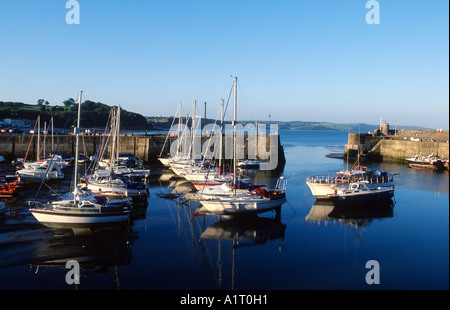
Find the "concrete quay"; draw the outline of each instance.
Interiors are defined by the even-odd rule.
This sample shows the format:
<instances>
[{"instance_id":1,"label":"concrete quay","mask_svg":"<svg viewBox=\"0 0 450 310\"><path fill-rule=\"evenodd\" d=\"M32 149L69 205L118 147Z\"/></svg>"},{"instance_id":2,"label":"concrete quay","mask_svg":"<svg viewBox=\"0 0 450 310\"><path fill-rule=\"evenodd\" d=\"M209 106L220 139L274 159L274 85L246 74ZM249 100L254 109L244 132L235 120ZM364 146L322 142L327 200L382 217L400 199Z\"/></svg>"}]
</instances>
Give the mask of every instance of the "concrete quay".
<instances>
[{"instance_id":1,"label":"concrete quay","mask_svg":"<svg viewBox=\"0 0 450 310\"><path fill-rule=\"evenodd\" d=\"M427 155L433 154L443 159L449 159L449 131L419 130L399 130L395 132L391 131L388 135L360 134L356 133L350 133L348 137L348 142L345 147L344 154L346 156L348 152L349 157L353 157L357 155L359 150L368 160L392 162L406 162L405 158L418 154Z\"/></svg>"},{"instance_id":2,"label":"concrete quay","mask_svg":"<svg viewBox=\"0 0 450 310\"><path fill-rule=\"evenodd\" d=\"M130 153L139 158L146 164L155 164L159 163L158 158L161 153L164 158L170 151L170 147L177 137L169 137L165 134L121 134L119 138L119 153ZM28 149L27 160L35 160L37 156L36 154L38 149L36 135L30 142L31 134L0 134L0 155L4 157L6 161L10 161L20 158L25 158ZM285 161L284 150L280 143L280 139L278 135L269 135L263 136L259 135L257 141L257 145L253 144L256 149L256 153L257 159L267 159L267 154L274 155L270 152L272 147L277 148L276 159L278 164L277 168L284 167ZM96 153L102 142L103 134L86 134L82 133L80 137L79 151L86 156L90 156ZM73 133L64 135L55 135L53 141L55 147L59 144L57 153L65 153L71 156L75 155L76 137ZM254 140L247 135L240 137L239 134L237 139L245 146L238 148L238 158L247 158L249 151L249 146L256 141L256 137ZM223 139L223 158L232 158L232 136L225 135ZM51 139L47 136L46 141L45 154L51 154ZM206 148L209 137L203 136L198 140L201 144L201 148ZM42 155L43 142L43 138L41 137L40 149ZM107 156L109 156L111 145L108 145ZM211 146L211 152L215 148Z\"/></svg>"}]
</instances>

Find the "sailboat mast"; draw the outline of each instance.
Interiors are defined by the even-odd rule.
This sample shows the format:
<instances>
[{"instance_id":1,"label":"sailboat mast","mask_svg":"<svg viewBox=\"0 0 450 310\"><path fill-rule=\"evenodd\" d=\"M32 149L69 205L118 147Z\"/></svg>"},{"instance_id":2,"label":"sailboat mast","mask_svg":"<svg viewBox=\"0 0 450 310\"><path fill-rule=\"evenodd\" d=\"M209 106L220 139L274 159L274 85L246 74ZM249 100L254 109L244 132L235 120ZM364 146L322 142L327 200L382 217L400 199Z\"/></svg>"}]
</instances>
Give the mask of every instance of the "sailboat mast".
<instances>
[{"instance_id":1,"label":"sailboat mast","mask_svg":"<svg viewBox=\"0 0 450 310\"><path fill-rule=\"evenodd\" d=\"M220 138L219 162L219 175L222 175L222 165L223 147L223 131L224 113L224 99L221 99L221 117L220 134L219 136Z\"/></svg>"},{"instance_id":2,"label":"sailboat mast","mask_svg":"<svg viewBox=\"0 0 450 310\"><path fill-rule=\"evenodd\" d=\"M37 147L37 161L41 160L40 159L40 114L38 117L38 129L37 142L38 140Z\"/></svg>"},{"instance_id":3,"label":"sailboat mast","mask_svg":"<svg viewBox=\"0 0 450 310\"><path fill-rule=\"evenodd\" d=\"M120 136L120 111L121 109L119 104L117 112L117 120L116 135L117 145L116 152L116 156L115 160L117 161L119 160L120 148L120 140L119 142ZM113 164L115 165L115 161Z\"/></svg>"},{"instance_id":4,"label":"sailboat mast","mask_svg":"<svg viewBox=\"0 0 450 310\"><path fill-rule=\"evenodd\" d=\"M206 135L206 130L207 114L207 102L204 102L204 121L203 130L204 130L203 134Z\"/></svg>"},{"instance_id":5,"label":"sailboat mast","mask_svg":"<svg viewBox=\"0 0 450 310\"><path fill-rule=\"evenodd\" d=\"M51 117L51 149L53 153L54 151L54 128L53 117Z\"/></svg>"},{"instance_id":6,"label":"sailboat mast","mask_svg":"<svg viewBox=\"0 0 450 310\"><path fill-rule=\"evenodd\" d=\"M78 189L77 187L78 183L78 168L79 148L79 135L80 129L79 131L80 125L80 120L82 96L82 91L79 92L78 114L77 118L76 135L76 145L75 158L74 179L74 204L76 204L76 196Z\"/></svg>"},{"instance_id":7,"label":"sailboat mast","mask_svg":"<svg viewBox=\"0 0 450 310\"><path fill-rule=\"evenodd\" d=\"M195 121L196 105L196 100L194 100L193 109L193 113L191 125L191 159L194 160L194 144L195 138L194 125Z\"/></svg>"},{"instance_id":8,"label":"sailboat mast","mask_svg":"<svg viewBox=\"0 0 450 310\"><path fill-rule=\"evenodd\" d=\"M181 113L182 107L182 103L180 103L179 105L179 109L178 126L178 131L177 140L178 142L177 147L177 151L175 155L175 157L179 158L180 157L179 155L181 151L182 137L182 118Z\"/></svg>"},{"instance_id":9,"label":"sailboat mast","mask_svg":"<svg viewBox=\"0 0 450 310\"><path fill-rule=\"evenodd\" d=\"M234 134L233 141L233 182L234 194L236 194L236 156L237 150L236 141L237 139L236 134L236 130L237 110L237 78L235 75L234 80L234 110L233 131L233 136Z\"/></svg>"},{"instance_id":10,"label":"sailboat mast","mask_svg":"<svg viewBox=\"0 0 450 310\"><path fill-rule=\"evenodd\" d=\"M46 157L46 146L47 132L47 128L45 120L44 122L44 128L43 133L44 137L43 142L43 154L45 160Z\"/></svg>"},{"instance_id":11,"label":"sailboat mast","mask_svg":"<svg viewBox=\"0 0 450 310\"><path fill-rule=\"evenodd\" d=\"M111 125L111 137L112 141L111 154L109 166L109 172L110 170L109 178L111 179L112 177L113 167L115 163L116 157L115 159L116 151L116 140L117 142L116 135L117 134L118 110L113 110L113 120L114 120Z\"/></svg>"}]
</instances>

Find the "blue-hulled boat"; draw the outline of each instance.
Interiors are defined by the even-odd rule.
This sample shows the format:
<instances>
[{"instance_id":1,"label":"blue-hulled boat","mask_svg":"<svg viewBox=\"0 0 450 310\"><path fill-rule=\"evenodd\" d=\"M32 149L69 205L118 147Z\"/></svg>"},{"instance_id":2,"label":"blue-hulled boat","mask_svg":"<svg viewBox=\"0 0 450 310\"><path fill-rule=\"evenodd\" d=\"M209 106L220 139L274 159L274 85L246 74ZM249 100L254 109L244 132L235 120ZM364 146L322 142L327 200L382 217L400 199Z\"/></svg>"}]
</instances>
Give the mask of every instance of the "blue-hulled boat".
<instances>
[{"instance_id":1,"label":"blue-hulled boat","mask_svg":"<svg viewBox=\"0 0 450 310\"><path fill-rule=\"evenodd\" d=\"M373 202L377 201L391 199L394 195L394 186L386 187L382 186L374 187L368 187L367 182L363 181L353 182L348 185L341 188L337 190L335 194L329 195L328 197L332 202L337 203L356 203Z\"/></svg>"}]
</instances>

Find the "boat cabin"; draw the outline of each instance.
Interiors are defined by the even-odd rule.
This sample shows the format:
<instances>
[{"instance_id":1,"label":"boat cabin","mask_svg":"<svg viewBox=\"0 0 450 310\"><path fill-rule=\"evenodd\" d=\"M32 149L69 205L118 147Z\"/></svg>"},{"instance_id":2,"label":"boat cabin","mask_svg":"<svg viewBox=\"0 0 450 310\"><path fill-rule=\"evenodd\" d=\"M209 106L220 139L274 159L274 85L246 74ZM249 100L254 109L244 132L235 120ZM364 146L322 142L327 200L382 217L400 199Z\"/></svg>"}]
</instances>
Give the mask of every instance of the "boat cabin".
<instances>
[{"instance_id":1,"label":"boat cabin","mask_svg":"<svg viewBox=\"0 0 450 310\"><path fill-rule=\"evenodd\" d=\"M351 180L352 176L352 174L348 172L342 171L340 171L336 173L333 179L336 182L340 182L347 183Z\"/></svg>"},{"instance_id":2,"label":"boat cabin","mask_svg":"<svg viewBox=\"0 0 450 310\"><path fill-rule=\"evenodd\" d=\"M352 171L353 173L358 174L363 174L367 173L371 171L371 169L365 166L356 166Z\"/></svg>"}]
</instances>

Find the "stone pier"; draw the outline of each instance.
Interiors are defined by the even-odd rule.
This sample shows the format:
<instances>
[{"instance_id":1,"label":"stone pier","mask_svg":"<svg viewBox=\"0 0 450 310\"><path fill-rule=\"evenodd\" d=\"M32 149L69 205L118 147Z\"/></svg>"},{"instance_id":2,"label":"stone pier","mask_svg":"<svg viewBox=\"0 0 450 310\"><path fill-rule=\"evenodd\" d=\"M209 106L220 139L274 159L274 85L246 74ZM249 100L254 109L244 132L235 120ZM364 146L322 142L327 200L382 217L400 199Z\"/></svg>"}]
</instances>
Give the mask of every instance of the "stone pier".
<instances>
[{"instance_id":1,"label":"stone pier","mask_svg":"<svg viewBox=\"0 0 450 310\"><path fill-rule=\"evenodd\" d=\"M370 160L381 161L389 161L406 162L405 159L417 154L428 155L433 154L443 159L449 159L449 131L417 130L400 130L396 132L391 132L387 135L376 136L372 134L365 134L349 133L348 140L344 153L352 157L357 155L358 151Z\"/></svg>"},{"instance_id":2,"label":"stone pier","mask_svg":"<svg viewBox=\"0 0 450 310\"><path fill-rule=\"evenodd\" d=\"M170 147L176 138L172 137L167 138L167 134L153 134L149 135L137 134L121 134L119 138L120 149L119 153L130 153L139 158L148 164L154 164L158 162L158 158L161 153L163 158L170 153ZM31 134L2 134L0 137L0 154L8 161L27 156L27 160L35 160L38 148L36 136L32 138ZM79 148L80 153L89 156L94 155L102 144L103 134L81 134ZM55 135L53 139L53 144L55 148L57 146L57 153L65 153L71 156L75 155L76 137L73 133L65 135ZM280 143L280 139L278 135L272 135L273 146L277 147L277 160L279 164L284 166L285 162L284 150ZM258 138L258 144L257 151L263 151L267 154L270 149L270 135L260 135ZM247 158L249 141L248 137L246 134L243 139L244 147L239 148L239 153ZM230 154L230 137L224 136L223 145L224 145L223 154L224 158ZM48 135L45 141L45 150L44 154L50 154L52 149L52 144L51 139ZM206 141L210 137L201 137L201 143L207 145ZM258 153L256 159L265 159L263 155ZM41 135L40 149L44 148L43 139ZM107 154L110 152L111 144L109 144ZM225 145L229 147L226 155Z\"/></svg>"}]
</instances>

